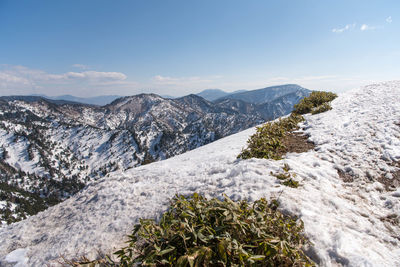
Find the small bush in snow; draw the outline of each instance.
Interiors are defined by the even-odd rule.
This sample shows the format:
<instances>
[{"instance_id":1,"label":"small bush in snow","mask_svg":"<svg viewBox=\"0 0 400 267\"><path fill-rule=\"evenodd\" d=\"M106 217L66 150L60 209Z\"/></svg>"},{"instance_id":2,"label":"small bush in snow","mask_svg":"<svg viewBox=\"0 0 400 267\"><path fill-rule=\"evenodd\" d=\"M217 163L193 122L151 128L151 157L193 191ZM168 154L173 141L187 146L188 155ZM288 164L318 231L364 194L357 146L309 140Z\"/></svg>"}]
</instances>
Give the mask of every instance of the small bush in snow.
<instances>
[{"instance_id":1,"label":"small bush in snow","mask_svg":"<svg viewBox=\"0 0 400 267\"><path fill-rule=\"evenodd\" d=\"M299 186L299 182L291 178L288 179L284 181L283 180L283 185L294 188L297 188Z\"/></svg>"},{"instance_id":2,"label":"small bush in snow","mask_svg":"<svg viewBox=\"0 0 400 267\"><path fill-rule=\"evenodd\" d=\"M137 263L141 266L292 266L312 266L313 262L303 253L303 247L309 243L303 234L304 227L301 220L283 215L277 209L277 201L273 201L269 204L264 198L252 203L246 201L234 202L226 196L223 201L216 199L209 200L195 193L192 197L177 196L173 199L169 210L163 214L159 224L152 220L140 220L140 224L135 226L130 238L129 245L115 253L120 261L119 266L133 266Z\"/></svg>"},{"instance_id":3,"label":"small bush in snow","mask_svg":"<svg viewBox=\"0 0 400 267\"><path fill-rule=\"evenodd\" d=\"M277 160L281 158L284 146L282 140L287 133L297 128L298 123L305 119L300 115L294 114L292 113L289 117L273 122L268 122L262 126L257 128L257 130L255 134L251 136L247 142L248 144L247 148L242 150L238 157L239 158L246 159L255 157L256 158L277 159Z\"/></svg>"},{"instance_id":4,"label":"small bush in snow","mask_svg":"<svg viewBox=\"0 0 400 267\"><path fill-rule=\"evenodd\" d=\"M299 182L294 179L297 176L296 173L293 173L289 172L290 168L288 164L286 162L283 167L282 166L283 172L281 172L275 173L271 171L270 174L274 176L281 181L282 184L289 187L296 188L299 186Z\"/></svg>"},{"instance_id":5,"label":"small bush in snow","mask_svg":"<svg viewBox=\"0 0 400 267\"><path fill-rule=\"evenodd\" d=\"M309 96L302 99L300 101L298 104L294 105L293 113L299 114L303 114L310 113L315 114L323 112L328 110L331 109L329 104L325 105L323 104L328 103L335 99L338 96L334 93L330 92L317 91L313 91ZM324 105L324 108L319 106ZM314 111L318 110L318 112Z\"/></svg>"},{"instance_id":6,"label":"small bush in snow","mask_svg":"<svg viewBox=\"0 0 400 267\"><path fill-rule=\"evenodd\" d=\"M332 109L332 108L329 102L325 103L317 107L310 112L314 115L315 114L316 114L324 112Z\"/></svg>"}]
</instances>

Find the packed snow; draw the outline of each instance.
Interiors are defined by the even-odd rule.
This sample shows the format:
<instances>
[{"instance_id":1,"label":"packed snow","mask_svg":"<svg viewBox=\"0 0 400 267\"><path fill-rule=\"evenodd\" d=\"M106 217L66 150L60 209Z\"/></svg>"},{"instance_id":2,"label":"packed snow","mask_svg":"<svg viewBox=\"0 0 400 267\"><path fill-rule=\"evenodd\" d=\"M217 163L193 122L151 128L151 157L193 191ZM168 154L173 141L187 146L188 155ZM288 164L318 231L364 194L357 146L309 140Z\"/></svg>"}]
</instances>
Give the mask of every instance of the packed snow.
<instances>
[{"instance_id":1,"label":"packed snow","mask_svg":"<svg viewBox=\"0 0 400 267\"><path fill-rule=\"evenodd\" d=\"M13 263L15 267L23 267L27 266L27 262L28 260L26 256L26 249L20 249L22 248L18 249L17 249L10 253L5 257L5 261L9 263Z\"/></svg>"},{"instance_id":2,"label":"packed snow","mask_svg":"<svg viewBox=\"0 0 400 267\"><path fill-rule=\"evenodd\" d=\"M332 102L333 110L317 115L306 115L306 122L301 125L316 145L315 150L299 154L291 153L279 161L260 159L240 160L236 158L249 136L255 132L254 128L236 134L178 156L123 172L115 172L88 185L84 190L62 203L25 220L0 229L0 265L12 264L16 257L18 264L33 266L57 265L61 257L72 259L82 255L94 258L98 251L110 253L123 246L127 235L139 218L158 218L167 207L169 199L176 194L190 194L198 192L208 197L221 197L223 192L234 199L247 199L251 201L261 198L278 198L283 212L298 216L304 221L306 234L313 243L313 248L307 252L320 266L400 266L400 226L389 219L400 215L400 190L392 187L386 188L379 180L383 177L393 180L400 169L394 164L400 160L400 82L386 82L368 86L345 93ZM281 185L278 179L269 173L281 171L286 162L302 185L296 189ZM338 171L353 179L346 182L339 176Z\"/></svg>"}]
</instances>

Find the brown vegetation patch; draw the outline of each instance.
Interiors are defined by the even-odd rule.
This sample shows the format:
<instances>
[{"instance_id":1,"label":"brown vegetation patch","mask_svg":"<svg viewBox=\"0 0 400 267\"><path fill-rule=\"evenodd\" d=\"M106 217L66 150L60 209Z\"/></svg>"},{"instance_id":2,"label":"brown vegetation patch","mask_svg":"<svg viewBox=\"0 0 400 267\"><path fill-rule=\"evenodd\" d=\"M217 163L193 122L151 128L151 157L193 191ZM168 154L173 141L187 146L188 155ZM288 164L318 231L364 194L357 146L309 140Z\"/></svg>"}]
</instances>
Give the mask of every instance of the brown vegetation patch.
<instances>
[{"instance_id":1,"label":"brown vegetation patch","mask_svg":"<svg viewBox=\"0 0 400 267\"><path fill-rule=\"evenodd\" d=\"M350 174L339 169L337 171L339 176L342 180L343 182L348 183L352 182L354 181L354 177Z\"/></svg>"},{"instance_id":2,"label":"brown vegetation patch","mask_svg":"<svg viewBox=\"0 0 400 267\"><path fill-rule=\"evenodd\" d=\"M394 190L399 187L400 187L400 162L395 162L390 165L397 167L397 170L390 172L392 176L392 178L390 179L382 175L382 176L378 178L378 181L384 185L386 190Z\"/></svg>"},{"instance_id":3,"label":"brown vegetation patch","mask_svg":"<svg viewBox=\"0 0 400 267\"><path fill-rule=\"evenodd\" d=\"M391 214L384 217L382 217L379 219L383 222L387 222L394 226L400 226L400 217L396 214Z\"/></svg>"},{"instance_id":4,"label":"brown vegetation patch","mask_svg":"<svg viewBox=\"0 0 400 267\"><path fill-rule=\"evenodd\" d=\"M283 147L282 147L278 150L278 154L281 156L286 155L284 154L292 152L299 153L306 152L315 148L315 144L307 139L309 137L300 133L293 132L289 132L283 137L282 142Z\"/></svg>"},{"instance_id":5,"label":"brown vegetation patch","mask_svg":"<svg viewBox=\"0 0 400 267\"><path fill-rule=\"evenodd\" d=\"M386 190L390 190L390 191L394 190L399 187L400 187L400 171L396 171L394 176L392 172L393 178L391 179L387 178L383 176L379 177L378 181L384 185Z\"/></svg>"}]
</instances>

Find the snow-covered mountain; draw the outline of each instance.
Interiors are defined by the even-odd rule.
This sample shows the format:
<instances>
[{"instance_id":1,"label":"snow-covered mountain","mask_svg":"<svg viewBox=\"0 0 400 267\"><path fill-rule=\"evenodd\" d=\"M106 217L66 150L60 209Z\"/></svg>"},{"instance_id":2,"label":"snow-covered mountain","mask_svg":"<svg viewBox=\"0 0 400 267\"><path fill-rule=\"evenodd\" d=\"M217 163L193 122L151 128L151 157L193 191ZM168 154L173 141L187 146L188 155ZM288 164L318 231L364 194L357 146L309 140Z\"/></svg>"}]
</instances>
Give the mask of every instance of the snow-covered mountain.
<instances>
[{"instance_id":1,"label":"snow-covered mountain","mask_svg":"<svg viewBox=\"0 0 400 267\"><path fill-rule=\"evenodd\" d=\"M55 100L63 100L72 102L76 102L86 104L97 105L102 106L108 104L123 96L115 95L104 95L92 97L78 97L70 95L51 96L41 95L34 95L36 96L40 96L48 99Z\"/></svg>"},{"instance_id":2,"label":"snow-covered mountain","mask_svg":"<svg viewBox=\"0 0 400 267\"><path fill-rule=\"evenodd\" d=\"M14 262L31 266L56 265L60 257L71 258L83 255L93 257L99 252L110 253L125 245L126 236L139 218L156 218L167 208L170 198L177 194L188 194L198 192L208 197L221 197L223 192L233 199L247 199L251 201L261 198L279 197L280 209L286 213L298 216L303 220L307 237L313 242L313 248L306 253L322 266L400 266L400 229L399 222L400 208L399 169L400 153L400 82L388 82L367 86L341 95L332 102L333 110L315 115L306 115L306 121L301 124L301 131L307 134L316 146L315 150L299 154L291 153L279 161L260 159L240 160L236 158L255 128L249 129L172 158L125 171L119 170L90 184L83 190L65 201L23 221L0 228L0 265ZM284 187L271 172L282 170L284 163L288 164L301 184L298 188ZM127 109L136 110L137 106L127 98L113 104L120 113ZM179 100L185 103L197 100L190 98Z\"/></svg>"},{"instance_id":3,"label":"snow-covered mountain","mask_svg":"<svg viewBox=\"0 0 400 267\"><path fill-rule=\"evenodd\" d=\"M300 86L295 84L284 84L286 85L272 86L260 89L252 90L240 90L233 92L229 93L219 89L208 89L196 94L202 97L209 101L217 103L223 102L230 103L228 100L236 100L248 104L262 105L268 103L270 103L276 100L279 101L278 99L285 96L294 94L301 95L301 97L308 96L311 91ZM237 103L239 102L233 101L231 103Z\"/></svg>"},{"instance_id":4,"label":"snow-covered mountain","mask_svg":"<svg viewBox=\"0 0 400 267\"><path fill-rule=\"evenodd\" d=\"M213 101L219 98L223 97L227 95L229 95L229 93L224 91L220 89L208 89L201 91L202 92L195 94L203 98L209 101Z\"/></svg>"},{"instance_id":5,"label":"snow-covered mountain","mask_svg":"<svg viewBox=\"0 0 400 267\"><path fill-rule=\"evenodd\" d=\"M239 90L232 92L226 92L220 89L205 89L199 93L195 94L209 101L214 101L220 98L233 94L245 92L248 90Z\"/></svg>"},{"instance_id":6,"label":"snow-covered mountain","mask_svg":"<svg viewBox=\"0 0 400 267\"><path fill-rule=\"evenodd\" d=\"M256 114L265 120L271 120L287 114L287 110L292 110L293 106L299 102L303 98L309 95L311 91L307 89L301 88L297 90L288 90L288 92L282 95L275 92L275 86L271 90L271 97L269 101L257 103L251 102L247 102L238 97L235 96L231 98L229 96L218 99L213 102L222 107L233 109L241 113L246 114ZM242 99L250 100L247 96L245 92ZM267 90L262 89L265 95ZM243 95L241 93L237 95ZM251 91L247 92L250 93Z\"/></svg>"},{"instance_id":7,"label":"snow-covered mountain","mask_svg":"<svg viewBox=\"0 0 400 267\"><path fill-rule=\"evenodd\" d=\"M295 84L287 84L285 85L273 86L255 90L240 92L230 94L217 99L214 101L221 101L226 99L230 99L241 100L248 103L259 104L264 104L272 101L283 96L294 93L298 93L307 95L311 92L309 90Z\"/></svg>"},{"instance_id":8,"label":"snow-covered mountain","mask_svg":"<svg viewBox=\"0 0 400 267\"><path fill-rule=\"evenodd\" d=\"M18 221L74 194L90 181L104 177L107 173L118 170L125 170L155 161L166 159L209 143L221 138L256 125L266 120L273 119L289 113L294 105L301 97L291 102L275 99L273 103L265 103L264 106L244 103L253 107L245 110L239 109L232 103L212 103L196 95L191 95L174 99L166 99L154 94L143 94L134 96L120 98L105 106L92 106L64 100L50 100L36 96L20 96L0 97L0 191L1 197L0 214L2 223ZM299 95L304 96L300 90Z\"/></svg>"}]
</instances>

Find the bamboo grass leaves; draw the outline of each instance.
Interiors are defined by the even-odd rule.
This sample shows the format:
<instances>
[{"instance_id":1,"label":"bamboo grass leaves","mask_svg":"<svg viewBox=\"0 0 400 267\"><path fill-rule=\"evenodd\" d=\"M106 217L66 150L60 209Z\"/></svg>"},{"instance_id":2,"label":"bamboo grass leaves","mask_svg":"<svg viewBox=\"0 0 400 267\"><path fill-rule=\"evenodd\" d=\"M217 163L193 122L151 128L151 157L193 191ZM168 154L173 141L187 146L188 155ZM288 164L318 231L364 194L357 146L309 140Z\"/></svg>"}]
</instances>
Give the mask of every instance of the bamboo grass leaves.
<instances>
[{"instance_id":1,"label":"bamboo grass leaves","mask_svg":"<svg viewBox=\"0 0 400 267\"><path fill-rule=\"evenodd\" d=\"M264 198L251 203L246 201L234 202L225 195L222 201L215 198L208 200L197 193L190 197L177 196L172 200L170 209L164 213L159 223L152 220L142 220L135 227L127 247L116 252L123 266L131 266L136 263L146 266L294 266L312 266L312 262L304 253L302 248L309 244L303 234L303 225L301 221L281 214L278 210L275 202L268 203Z\"/></svg>"}]
</instances>

